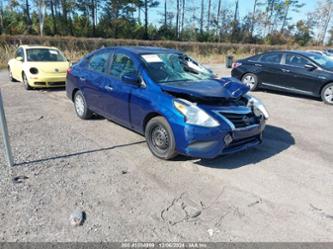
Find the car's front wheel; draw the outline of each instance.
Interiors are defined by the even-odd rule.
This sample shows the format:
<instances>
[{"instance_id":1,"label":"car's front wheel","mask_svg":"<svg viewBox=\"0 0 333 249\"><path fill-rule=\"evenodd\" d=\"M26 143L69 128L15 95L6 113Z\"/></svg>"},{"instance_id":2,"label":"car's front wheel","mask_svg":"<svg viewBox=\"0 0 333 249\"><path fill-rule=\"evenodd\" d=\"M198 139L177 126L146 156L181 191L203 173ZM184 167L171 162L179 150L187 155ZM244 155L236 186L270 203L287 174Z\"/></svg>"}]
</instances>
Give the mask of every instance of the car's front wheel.
<instances>
[{"instance_id":1,"label":"car's front wheel","mask_svg":"<svg viewBox=\"0 0 333 249\"><path fill-rule=\"evenodd\" d=\"M33 89L29 84L27 77L25 73L22 73L22 79L24 87L26 90L32 90Z\"/></svg>"},{"instance_id":2,"label":"car's front wheel","mask_svg":"<svg viewBox=\"0 0 333 249\"><path fill-rule=\"evenodd\" d=\"M82 119L87 119L91 118L93 113L88 109L86 101L81 91L77 91L75 94L74 99L74 105L77 116Z\"/></svg>"},{"instance_id":3,"label":"car's front wheel","mask_svg":"<svg viewBox=\"0 0 333 249\"><path fill-rule=\"evenodd\" d=\"M147 123L145 131L145 135L148 146L151 152L157 157L161 159L168 160L173 158L177 156L177 153L175 149L175 139L171 128L167 120L163 117L159 116L153 118Z\"/></svg>"},{"instance_id":4,"label":"car's front wheel","mask_svg":"<svg viewBox=\"0 0 333 249\"><path fill-rule=\"evenodd\" d=\"M333 105L333 83L330 83L328 84L322 89L321 94L321 99L327 104Z\"/></svg>"},{"instance_id":5,"label":"car's front wheel","mask_svg":"<svg viewBox=\"0 0 333 249\"><path fill-rule=\"evenodd\" d=\"M9 78L11 82L15 82L16 81L13 77L13 75L10 67L8 65L8 68Z\"/></svg>"},{"instance_id":6,"label":"car's front wheel","mask_svg":"<svg viewBox=\"0 0 333 249\"><path fill-rule=\"evenodd\" d=\"M242 77L241 81L248 86L249 86L251 91L253 91L257 89L258 85L258 78L255 74L251 73L247 73Z\"/></svg>"}]
</instances>

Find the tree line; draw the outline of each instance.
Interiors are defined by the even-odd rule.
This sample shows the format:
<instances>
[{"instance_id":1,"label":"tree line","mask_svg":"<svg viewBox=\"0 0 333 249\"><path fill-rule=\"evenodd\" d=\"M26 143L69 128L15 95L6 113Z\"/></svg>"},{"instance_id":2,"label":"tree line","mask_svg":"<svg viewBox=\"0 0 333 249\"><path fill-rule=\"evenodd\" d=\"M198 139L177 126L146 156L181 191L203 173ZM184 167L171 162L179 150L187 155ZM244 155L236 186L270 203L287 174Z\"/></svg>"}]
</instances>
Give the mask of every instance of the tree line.
<instances>
[{"instance_id":1,"label":"tree line","mask_svg":"<svg viewBox=\"0 0 333 249\"><path fill-rule=\"evenodd\" d=\"M332 24L333 0L317 0L315 9L305 13L304 8L305 4L299 0L254 0L250 2L237 0L105 0L0 0L0 34L16 35L20 34L45 35L52 36L56 35L65 36L158 40L168 40L214 42L251 43L274 45L279 44L298 44L299 46L333 44L333 29ZM241 16L240 11L244 4L251 4L251 11ZM297 21L292 18L297 12L304 17Z\"/></svg>"}]
</instances>

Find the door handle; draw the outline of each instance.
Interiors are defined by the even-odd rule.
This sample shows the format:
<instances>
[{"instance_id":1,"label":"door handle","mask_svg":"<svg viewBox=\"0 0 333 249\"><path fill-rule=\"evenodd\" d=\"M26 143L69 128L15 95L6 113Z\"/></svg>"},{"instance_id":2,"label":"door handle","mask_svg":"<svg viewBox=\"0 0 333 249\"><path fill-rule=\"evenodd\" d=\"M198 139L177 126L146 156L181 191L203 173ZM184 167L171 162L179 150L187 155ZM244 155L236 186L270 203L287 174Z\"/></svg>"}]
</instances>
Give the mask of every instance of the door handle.
<instances>
[{"instance_id":1,"label":"door handle","mask_svg":"<svg viewBox=\"0 0 333 249\"><path fill-rule=\"evenodd\" d=\"M282 73L283 72L289 73L291 71L287 69L281 69Z\"/></svg>"},{"instance_id":2,"label":"door handle","mask_svg":"<svg viewBox=\"0 0 333 249\"><path fill-rule=\"evenodd\" d=\"M79 81L85 81L87 80L83 77L78 78L81 80Z\"/></svg>"},{"instance_id":3,"label":"door handle","mask_svg":"<svg viewBox=\"0 0 333 249\"><path fill-rule=\"evenodd\" d=\"M262 65L260 64L255 64L255 66L262 67Z\"/></svg>"},{"instance_id":4,"label":"door handle","mask_svg":"<svg viewBox=\"0 0 333 249\"><path fill-rule=\"evenodd\" d=\"M105 89L108 91L113 91L113 87L109 86L105 86Z\"/></svg>"}]
</instances>

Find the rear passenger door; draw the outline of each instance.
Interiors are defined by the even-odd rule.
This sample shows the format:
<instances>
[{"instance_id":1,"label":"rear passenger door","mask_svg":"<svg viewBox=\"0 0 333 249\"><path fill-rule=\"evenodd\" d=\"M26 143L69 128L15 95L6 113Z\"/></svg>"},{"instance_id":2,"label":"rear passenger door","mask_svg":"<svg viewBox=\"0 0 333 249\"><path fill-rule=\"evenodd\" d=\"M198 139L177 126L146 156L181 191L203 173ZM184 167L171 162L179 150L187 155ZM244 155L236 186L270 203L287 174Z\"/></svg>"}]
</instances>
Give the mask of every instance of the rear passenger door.
<instances>
[{"instance_id":1,"label":"rear passenger door","mask_svg":"<svg viewBox=\"0 0 333 249\"><path fill-rule=\"evenodd\" d=\"M281 67L282 53L278 52L274 53L267 53L262 55L259 60L256 64L257 65L255 66L260 68L260 73L258 73L258 77L260 82L264 85L278 85L281 83L280 80L281 69L279 68Z\"/></svg>"},{"instance_id":2,"label":"rear passenger door","mask_svg":"<svg viewBox=\"0 0 333 249\"><path fill-rule=\"evenodd\" d=\"M82 87L83 93L87 102L88 107L93 111L104 116L104 112L102 100L102 94L104 90L104 86L108 85L109 77L107 70L109 66L110 60L113 50L109 49L105 49L96 53L89 57L84 68L85 69L80 72L80 76L79 80Z\"/></svg>"}]
</instances>

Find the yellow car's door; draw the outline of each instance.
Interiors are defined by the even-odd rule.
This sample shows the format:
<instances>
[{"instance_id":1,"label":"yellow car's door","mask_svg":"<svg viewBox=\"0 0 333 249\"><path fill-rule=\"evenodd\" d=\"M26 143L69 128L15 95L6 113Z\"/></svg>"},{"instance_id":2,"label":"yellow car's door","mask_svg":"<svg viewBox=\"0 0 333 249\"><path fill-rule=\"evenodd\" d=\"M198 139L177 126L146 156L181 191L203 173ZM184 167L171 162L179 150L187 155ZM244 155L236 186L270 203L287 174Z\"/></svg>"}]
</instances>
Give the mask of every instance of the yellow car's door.
<instances>
[{"instance_id":1,"label":"yellow car's door","mask_svg":"<svg viewBox=\"0 0 333 249\"><path fill-rule=\"evenodd\" d=\"M24 52L23 48L19 48L16 52L15 57L12 61L11 70L13 77L14 78L17 80L22 81L22 74L24 59Z\"/></svg>"}]
</instances>

